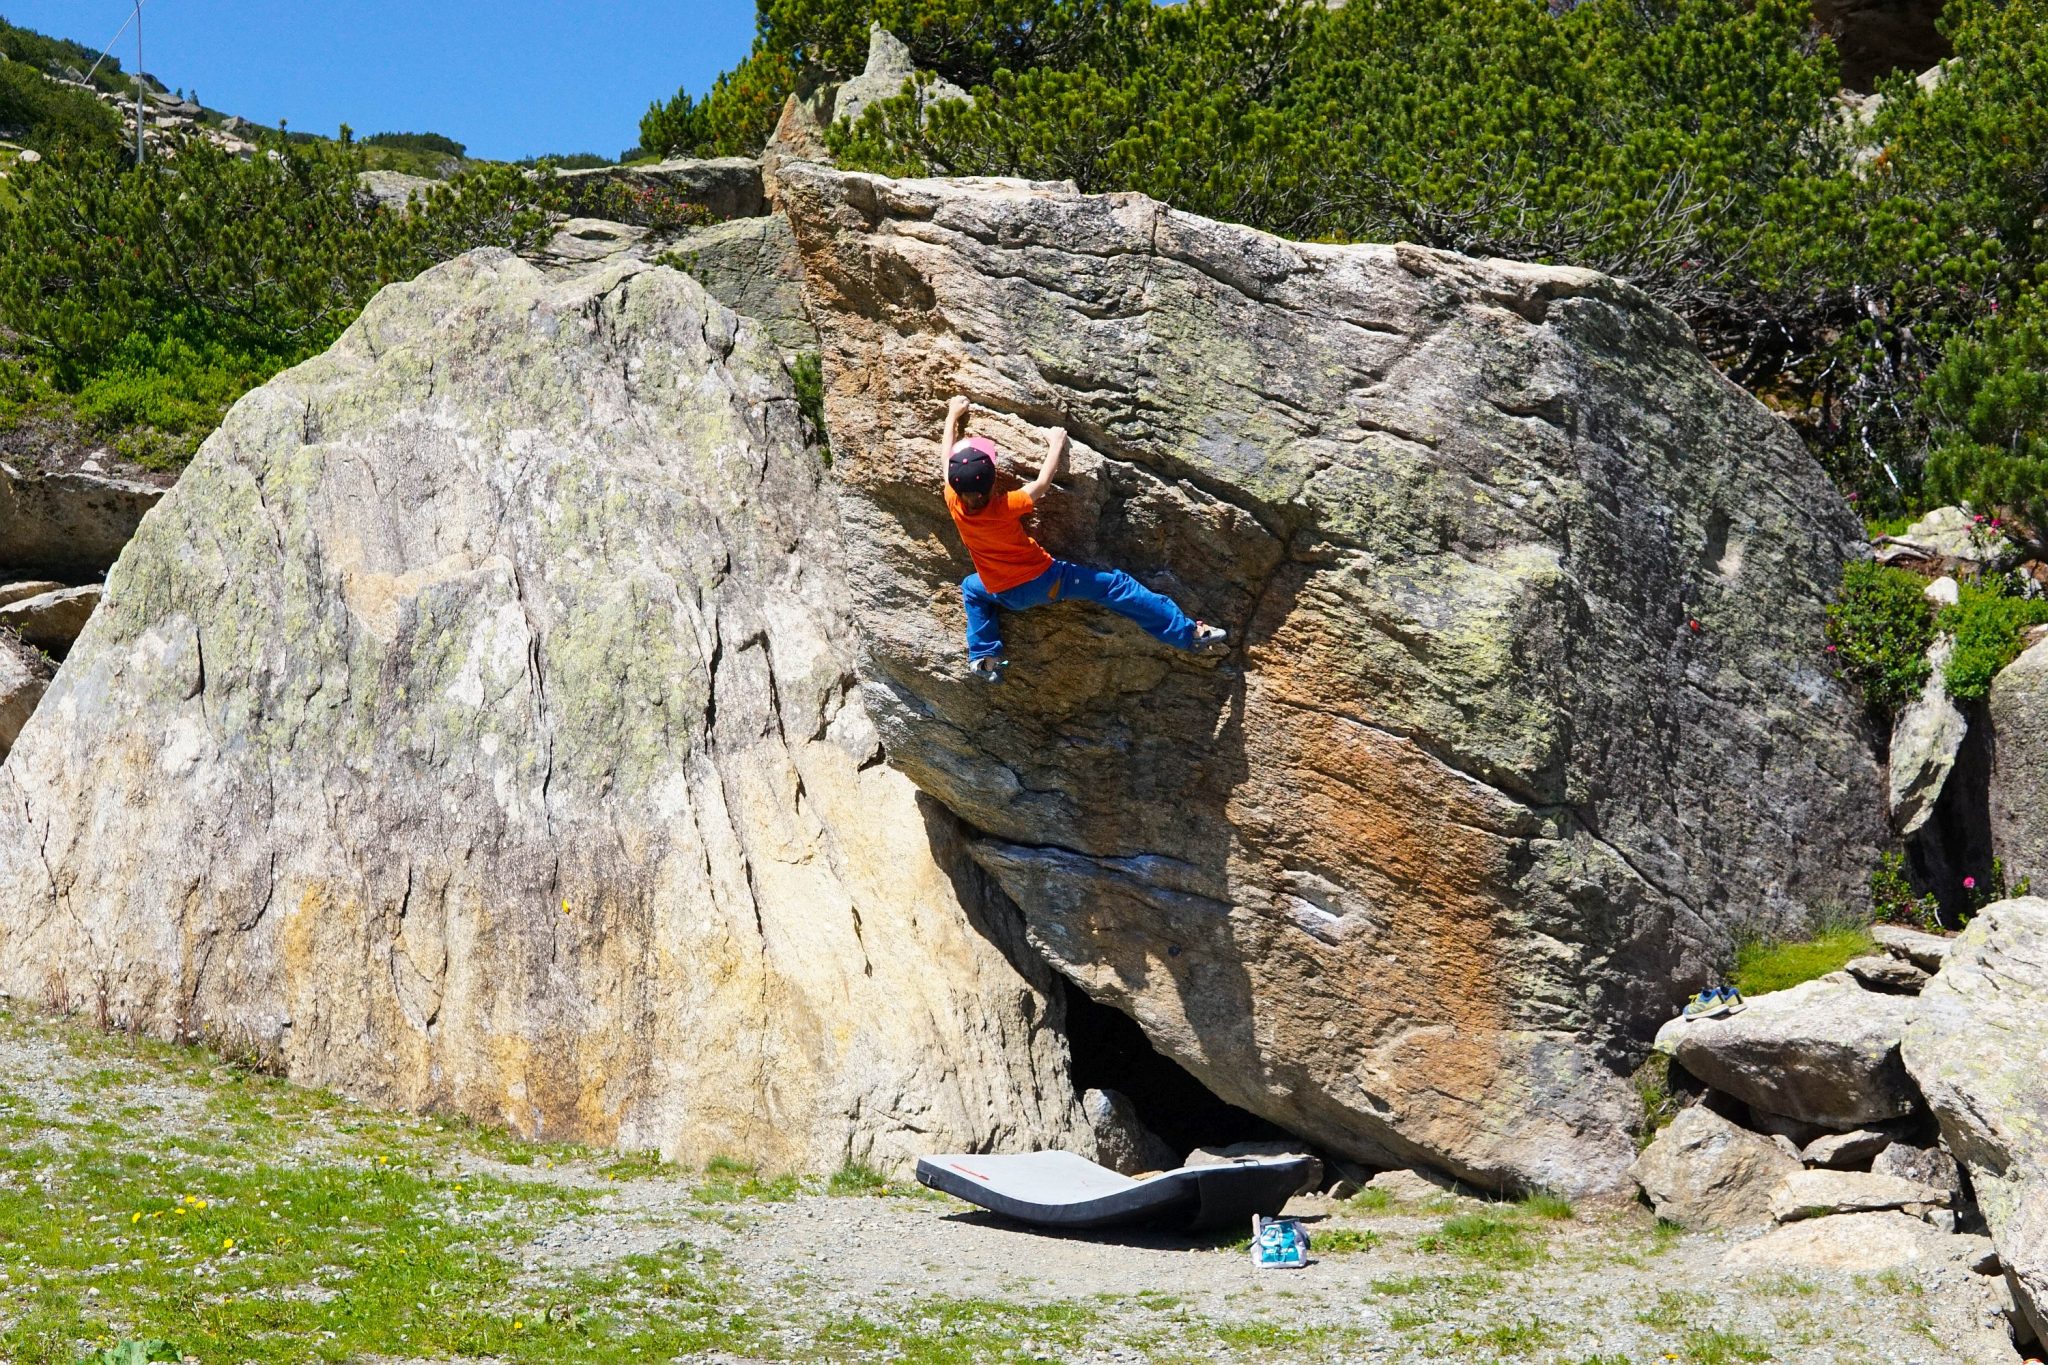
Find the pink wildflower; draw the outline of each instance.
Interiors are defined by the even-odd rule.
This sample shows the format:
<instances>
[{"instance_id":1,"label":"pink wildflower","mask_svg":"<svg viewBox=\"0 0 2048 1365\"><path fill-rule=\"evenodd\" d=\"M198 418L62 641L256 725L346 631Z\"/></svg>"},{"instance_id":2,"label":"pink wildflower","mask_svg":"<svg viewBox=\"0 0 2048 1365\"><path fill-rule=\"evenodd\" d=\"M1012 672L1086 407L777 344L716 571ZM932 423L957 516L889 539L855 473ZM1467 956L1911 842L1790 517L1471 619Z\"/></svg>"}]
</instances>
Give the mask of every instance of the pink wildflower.
<instances>
[{"instance_id":1,"label":"pink wildflower","mask_svg":"<svg viewBox=\"0 0 2048 1365\"><path fill-rule=\"evenodd\" d=\"M1964 889L1974 890L1976 885L1974 877L1966 876L1963 880Z\"/></svg>"}]
</instances>

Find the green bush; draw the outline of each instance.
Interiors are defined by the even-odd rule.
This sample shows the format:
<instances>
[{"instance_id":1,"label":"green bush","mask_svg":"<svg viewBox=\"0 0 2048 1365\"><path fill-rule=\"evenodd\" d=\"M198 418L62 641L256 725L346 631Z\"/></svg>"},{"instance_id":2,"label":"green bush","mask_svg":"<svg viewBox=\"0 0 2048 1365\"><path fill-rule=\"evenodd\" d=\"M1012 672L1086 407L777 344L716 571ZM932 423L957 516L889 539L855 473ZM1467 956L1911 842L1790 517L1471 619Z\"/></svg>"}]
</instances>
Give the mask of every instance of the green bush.
<instances>
[{"instance_id":1,"label":"green bush","mask_svg":"<svg viewBox=\"0 0 2048 1365\"><path fill-rule=\"evenodd\" d=\"M40 152L49 153L66 147L113 148L122 144L122 129L118 115L85 92L57 85L24 62L12 60L0 64L0 132Z\"/></svg>"},{"instance_id":2,"label":"green bush","mask_svg":"<svg viewBox=\"0 0 2048 1365\"><path fill-rule=\"evenodd\" d=\"M607 178L578 179L564 194L565 207L575 215L638 225L669 233L687 227L707 226L720 220L711 209L693 201L682 191L658 185L634 186Z\"/></svg>"},{"instance_id":3,"label":"green bush","mask_svg":"<svg viewBox=\"0 0 2048 1365\"><path fill-rule=\"evenodd\" d=\"M110 152L66 152L17 172L18 208L0 240L0 323L13 357L0 366L0 417L55 403L155 464L176 464L242 391L329 345L375 291L475 245L532 246L543 236L556 183L506 166L476 171L434 188L407 212L393 212L358 191L359 156L351 144L279 145L279 156L238 160L196 137L137 169Z\"/></svg>"},{"instance_id":4,"label":"green bush","mask_svg":"<svg viewBox=\"0 0 2048 1365\"><path fill-rule=\"evenodd\" d=\"M2039 545L2048 542L2048 290L2038 288L2022 294L2012 308L2000 310L1950 344L1928 380L1922 399L1932 428L1933 449L1927 465L1927 487L1933 498L1967 505L1981 513L2019 524L2014 529Z\"/></svg>"},{"instance_id":5,"label":"green bush","mask_svg":"<svg viewBox=\"0 0 2048 1365\"><path fill-rule=\"evenodd\" d=\"M1935 895L1917 893L1907 873L1903 852L1893 851L1881 855L1878 867L1872 871L1870 878L1874 919L1879 922L1907 925L1933 931L1941 929L1939 906Z\"/></svg>"},{"instance_id":6,"label":"green bush","mask_svg":"<svg viewBox=\"0 0 2048 1365\"><path fill-rule=\"evenodd\" d=\"M1931 671L1925 655L1936 634L1933 610L1924 593L1925 581L1906 571L1864 562L1847 566L1837 600L1826 609L1827 648L1843 675L1861 687L1870 708L1888 716L1920 693Z\"/></svg>"},{"instance_id":7,"label":"green bush","mask_svg":"<svg viewBox=\"0 0 2048 1365\"><path fill-rule=\"evenodd\" d=\"M361 139L364 145L414 151L461 160L467 155L465 145L437 133L380 132Z\"/></svg>"},{"instance_id":8,"label":"green bush","mask_svg":"<svg viewBox=\"0 0 2048 1365\"><path fill-rule=\"evenodd\" d=\"M2026 628L2048 622L2048 600L2007 596L2001 580L1992 580L1991 585L1961 584L1959 602L1939 611L1937 628L1954 633L1954 646L1944 670L1944 683L1951 697L1964 702L1986 696L1996 675L2024 649Z\"/></svg>"}]
</instances>

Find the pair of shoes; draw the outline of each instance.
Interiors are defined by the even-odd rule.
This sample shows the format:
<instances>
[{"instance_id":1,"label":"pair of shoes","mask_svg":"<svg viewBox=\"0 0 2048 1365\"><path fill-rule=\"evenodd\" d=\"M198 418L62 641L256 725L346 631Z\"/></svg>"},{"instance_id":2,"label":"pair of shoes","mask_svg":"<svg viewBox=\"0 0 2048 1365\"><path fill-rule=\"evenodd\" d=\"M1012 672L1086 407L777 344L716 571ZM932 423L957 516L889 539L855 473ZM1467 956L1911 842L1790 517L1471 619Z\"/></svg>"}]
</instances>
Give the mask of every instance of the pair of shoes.
<instances>
[{"instance_id":1,"label":"pair of shoes","mask_svg":"<svg viewBox=\"0 0 2048 1365\"><path fill-rule=\"evenodd\" d=\"M1004 656L985 656L971 661L970 670L978 679L991 685L1000 684L1004 678L1004 671L1008 668L1010 661Z\"/></svg>"},{"instance_id":2,"label":"pair of shoes","mask_svg":"<svg viewBox=\"0 0 2048 1365\"><path fill-rule=\"evenodd\" d=\"M1196 620L1192 647L1195 651L1210 654L1218 654L1228 651L1230 634L1227 629L1209 624L1203 621Z\"/></svg>"},{"instance_id":3,"label":"pair of shoes","mask_svg":"<svg viewBox=\"0 0 2048 1365\"><path fill-rule=\"evenodd\" d=\"M1723 1017L1743 1009L1746 1004L1739 991L1731 987L1709 987L1691 998L1682 1011L1682 1017L1688 1020Z\"/></svg>"}]
</instances>

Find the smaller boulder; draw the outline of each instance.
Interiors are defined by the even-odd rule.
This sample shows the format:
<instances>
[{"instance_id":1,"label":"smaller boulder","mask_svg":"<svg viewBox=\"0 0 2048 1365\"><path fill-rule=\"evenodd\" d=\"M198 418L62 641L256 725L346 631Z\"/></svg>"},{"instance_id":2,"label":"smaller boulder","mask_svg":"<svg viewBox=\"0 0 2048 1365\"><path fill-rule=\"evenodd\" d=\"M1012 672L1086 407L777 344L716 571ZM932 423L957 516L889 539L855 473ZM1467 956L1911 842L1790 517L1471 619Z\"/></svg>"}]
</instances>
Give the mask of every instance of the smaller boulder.
<instances>
[{"instance_id":1,"label":"smaller boulder","mask_svg":"<svg viewBox=\"0 0 2048 1365\"><path fill-rule=\"evenodd\" d=\"M1950 1199L1948 1192L1897 1178L1853 1171L1801 1170L1787 1175L1769 1197L1768 1206L1772 1219L1781 1223L1841 1214L1904 1210L1913 1204L1945 1209Z\"/></svg>"},{"instance_id":2,"label":"smaller boulder","mask_svg":"<svg viewBox=\"0 0 2048 1365\"><path fill-rule=\"evenodd\" d=\"M1865 989L1883 993L1917 995L1931 974L1910 962L1886 953L1853 959L1843 969Z\"/></svg>"},{"instance_id":3,"label":"smaller boulder","mask_svg":"<svg viewBox=\"0 0 2048 1365\"><path fill-rule=\"evenodd\" d=\"M1963 713L1947 693L1944 668L1953 650L1953 636L1940 635L1928 651L1929 674L1920 695L1901 710L1894 723L1890 741L1888 804L1894 827L1903 839L1917 833L1931 816L1962 747L1969 726Z\"/></svg>"},{"instance_id":4,"label":"smaller boulder","mask_svg":"<svg viewBox=\"0 0 2048 1365\"><path fill-rule=\"evenodd\" d=\"M1384 1192L1392 1201L1407 1203L1429 1201L1458 1195L1455 1186L1437 1173L1410 1169L1395 1169L1378 1172L1363 1184L1365 1189Z\"/></svg>"},{"instance_id":5,"label":"smaller boulder","mask_svg":"<svg viewBox=\"0 0 2048 1365\"><path fill-rule=\"evenodd\" d=\"M1993 760L1988 795L1992 845L2010 879L2031 878L2036 889L2048 889L2048 638L2032 644L1993 679L1986 708L1993 740Z\"/></svg>"},{"instance_id":6,"label":"smaller boulder","mask_svg":"<svg viewBox=\"0 0 2048 1365\"><path fill-rule=\"evenodd\" d=\"M102 590L96 583L45 593L0 607L0 626L13 630L28 645L60 655L68 651L83 630L100 600Z\"/></svg>"},{"instance_id":7,"label":"smaller boulder","mask_svg":"<svg viewBox=\"0 0 2048 1365\"><path fill-rule=\"evenodd\" d=\"M916 75L908 45L877 23L871 23L869 52L863 73L845 82L839 89L833 109L835 122L854 122L871 105L898 95L906 82ZM935 79L924 93L925 103L970 98L966 91L942 79Z\"/></svg>"},{"instance_id":8,"label":"smaller boulder","mask_svg":"<svg viewBox=\"0 0 2048 1365\"><path fill-rule=\"evenodd\" d=\"M1672 1020L1659 1031L1655 1045L1699 1080L1760 1110L1835 1130L1848 1130L1912 1114L1919 1100L1900 1058L1900 1039L1914 998L1866 991L1846 977L1814 981L1754 998L1742 1012L1719 1019Z\"/></svg>"},{"instance_id":9,"label":"smaller boulder","mask_svg":"<svg viewBox=\"0 0 2048 1365\"><path fill-rule=\"evenodd\" d=\"M115 561L145 515L162 496L164 489L141 481L76 470L50 473L0 463L0 548L0 561L18 570L75 580L105 572Z\"/></svg>"},{"instance_id":10,"label":"smaller boulder","mask_svg":"<svg viewBox=\"0 0 2048 1365\"><path fill-rule=\"evenodd\" d=\"M1797 1158L1780 1149L1772 1139L1741 1128L1703 1106L1695 1105L1680 1112L1640 1155L1629 1171L1659 1216L1693 1230L1754 1226L1770 1221L1770 1193L1787 1177L1801 1170Z\"/></svg>"},{"instance_id":11,"label":"smaller boulder","mask_svg":"<svg viewBox=\"0 0 2048 1365\"><path fill-rule=\"evenodd\" d=\"M1723 1267L1734 1270L1757 1271L1814 1269L1869 1273L1920 1263L1978 1265L1994 1254L1988 1237L1942 1233L1920 1219L1890 1211L1821 1218L1785 1224L1762 1236L1731 1248L1720 1260Z\"/></svg>"},{"instance_id":12,"label":"smaller boulder","mask_svg":"<svg viewBox=\"0 0 2048 1365\"><path fill-rule=\"evenodd\" d=\"M66 584L52 580L28 580L17 582L0 584L0 607L66 588Z\"/></svg>"},{"instance_id":13,"label":"smaller boulder","mask_svg":"<svg viewBox=\"0 0 2048 1365\"><path fill-rule=\"evenodd\" d=\"M1892 1143L1890 1135L1876 1130L1860 1129L1844 1134L1834 1134L1815 1139L1800 1155L1805 1166L1839 1170L1868 1170L1873 1159Z\"/></svg>"},{"instance_id":14,"label":"smaller boulder","mask_svg":"<svg viewBox=\"0 0 2048 1365\"><path fill-rule=\"evenodd\" d=\"M2048 1185L2035 1185L2023 1198L1995 1240L2015 1302L2038 1341L2048 1344Z\"/></svg>"},{"instance_id":15,"label":"smaller boulder","mask_svg":"<svg viewBox=\"0 0 2048 1365\"><path fill-rule=\"evenodd\" d=\"M1873 1173L1897 1178L1946 1191L1951 1195L1951 1204L1961 1204L1965 1195L1959 1165L1948 1152L1939 1147L1920 1147L1895 1141L1876 1154L1870 1168Z\"/></svg>"},{"instance_id":16,"label":"smaller boulder","mask_svg":"<svg viewBox=\"0 0 2048 1365\"><path fill-rule=\"evenodd\" d=\"M1097 1141L1097 1161L1124 1175L1170 1170L1181 1164L1173 1150L1144 1123L1127 1097L1115 1090L1089 1089L1083 1095L1083 1108Z\"/></svg>"},{"instance_id":17,"label":"smaller boulder","mask_svg":"<svg viewBox=\"0 0 2048 1365\"><path fill-rule=\"evenodd\" d=\"M1872 939L1892 957L1905 961L1929 974L1939 971L1954 942L1951 937L1891 924L1873 924L1869 931Z\"/></svg>"}]
</instances>

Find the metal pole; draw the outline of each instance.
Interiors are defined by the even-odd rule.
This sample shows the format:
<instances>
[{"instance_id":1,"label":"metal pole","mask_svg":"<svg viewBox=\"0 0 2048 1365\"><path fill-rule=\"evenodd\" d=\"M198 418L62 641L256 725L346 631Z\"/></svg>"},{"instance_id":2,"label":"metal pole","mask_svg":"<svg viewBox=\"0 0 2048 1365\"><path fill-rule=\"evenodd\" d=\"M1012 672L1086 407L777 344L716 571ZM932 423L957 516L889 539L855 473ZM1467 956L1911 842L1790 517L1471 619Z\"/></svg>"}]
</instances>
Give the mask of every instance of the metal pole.
<instances>
[{"instance_id":1,"label":"metal pole","mask_svg":"<svg viewBox=\"0 0 2048 1365\"><path fill-rule=\"evenodd\" d=\"M141 165L145 157L144 138L144 102L142 24L141 18L142 0L136 0L135 17L137 38L136 79L136 141L135 154L137 166Z\"/></svg>"}]
</instances>

